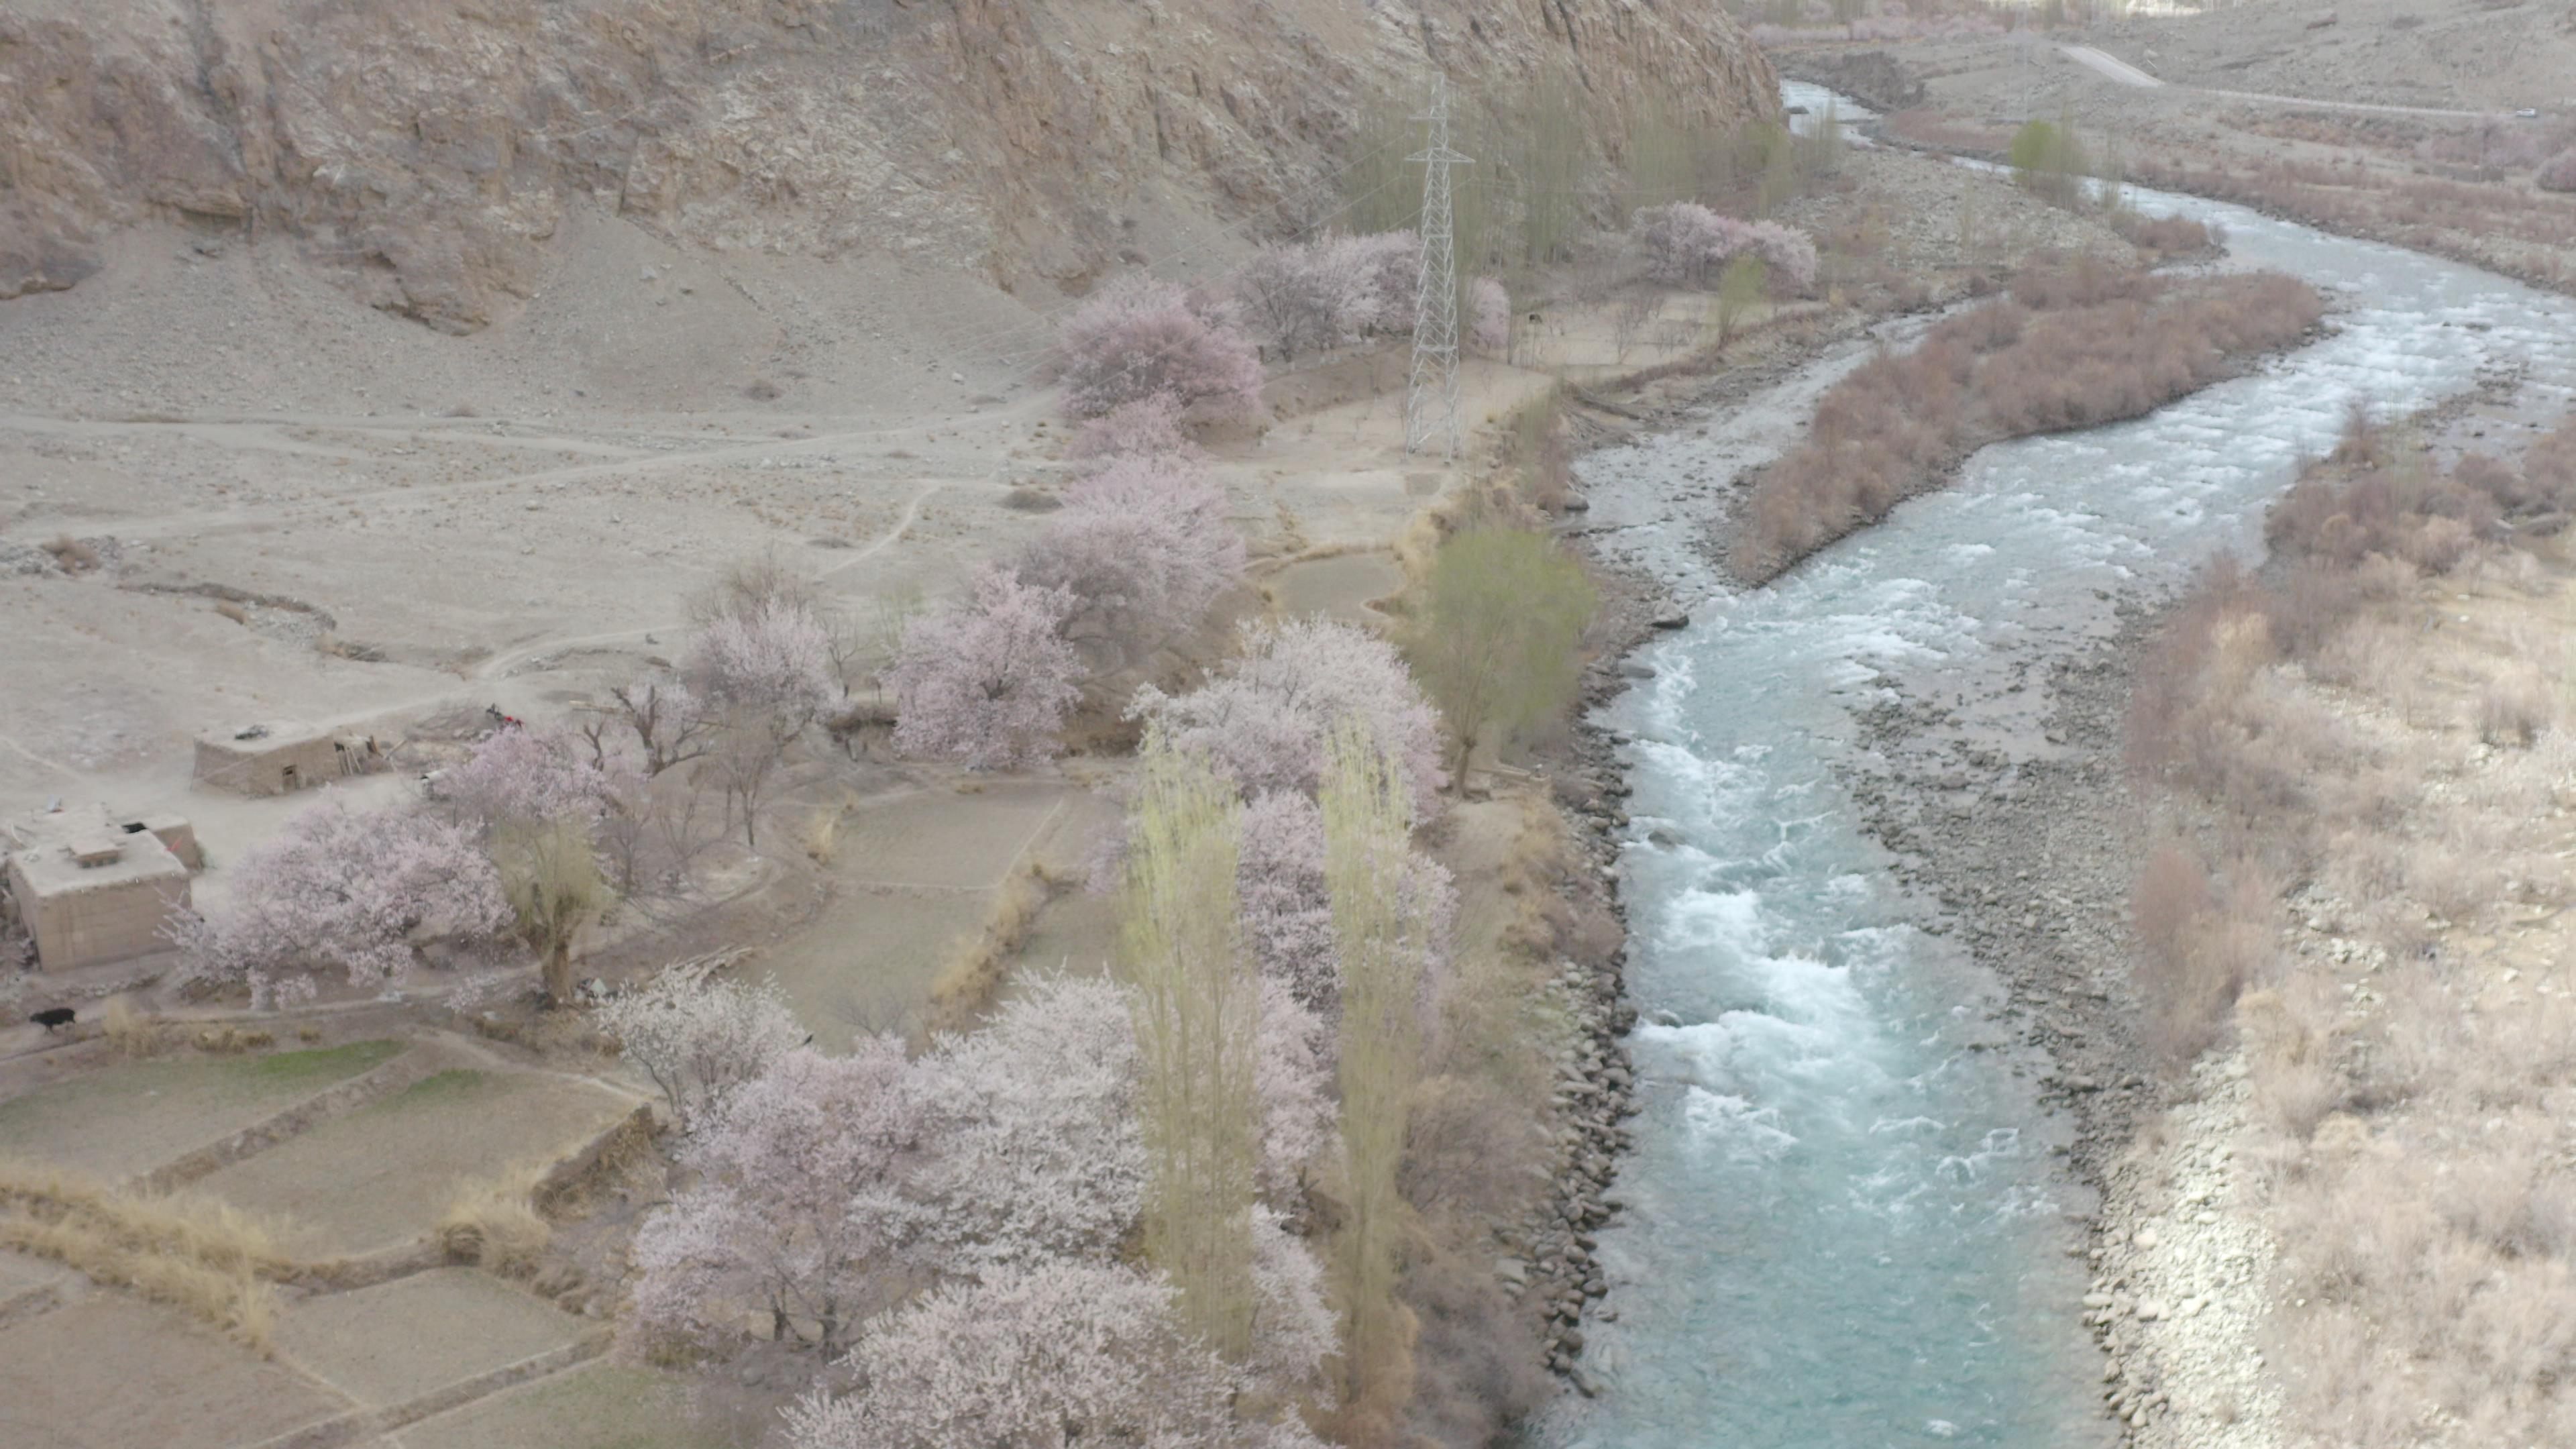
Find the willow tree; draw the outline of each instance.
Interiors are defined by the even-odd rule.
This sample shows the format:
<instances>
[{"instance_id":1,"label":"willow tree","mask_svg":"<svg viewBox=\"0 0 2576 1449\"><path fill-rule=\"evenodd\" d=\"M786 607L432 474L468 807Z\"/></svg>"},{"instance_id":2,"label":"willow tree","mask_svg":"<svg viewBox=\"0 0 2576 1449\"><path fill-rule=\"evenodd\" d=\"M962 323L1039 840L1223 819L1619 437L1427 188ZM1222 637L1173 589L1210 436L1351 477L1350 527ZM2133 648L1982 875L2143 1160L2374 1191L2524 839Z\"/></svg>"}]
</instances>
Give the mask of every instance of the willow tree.
<instances>
[{"instance_id":1,"label":"willow tree","mask_svg":"<svg viewBox=\"0 0 2576 1449\"><path fill-rule=\"evenodd\" d=\"M561 817L549 820L515 822L494 833L491 850L505 897L516 917L523 936L541 959L543 986L551 1006L570 1005L575 987L569 946L582 922L606 910L614 901L586 824L575 818Z\"/></svg>"},{"instance_id":2,"label":"willow tree","mask_svg":"<svg viewBox=\"0 0 2576 1449\"><path fill-rule=\"evenodd\" d=\"M1581 671L1578 648L1597 596L1581 565L1538 533L1490 526L1461 534L1443 545L1433 563L1423 614L1408 643L1410 661L1452 732L1456 754L1451 783L1462 790L1470 758L1481 741L1507 742L1555 716L1571 699Z\"/></svg>"},{"instance_id":3,"label":"willow tree","mask_svg":"<svg viewBox=\"0 0 2576 1449\"><path fill-rule=\"evenodd\" d=\"M1181 1313L1191 1329L1229 1360L1240 1362L1250 1351L1254 1301L1252 1217L1258 1148L1256 1076L1259 982L1240 935L1237 889L1241 807L1235 790L1203 762L1149 736L1131 819L1122 914L1123 962L1142 1067L1142 1099L1149 1172L1144 1215L1144 1253L1179 1289Z\"/></svg>"},{"instance_id":4,"label":"willow tree","mask_svg":"<svg viewBox=\"0 0 2576 1449\"><path fill-rule=\"evenodd\" d=\"M1341 974L1338 1072L1347 1190L1346 1210L1332 1254L1337 1296L1345 1318L1344 1391L1346 1404L1399 1403L1409 1394L1411 1318L1397 1298L1396 1250L1409 1214L1398 1183L1423 1051L1421 1006L1432 919L1412 900L1412 801L1403 767L1362 724L1346 717L1335 729L1321 802L1326 838L1326 885Z\"/></svg>"}]
</instances>

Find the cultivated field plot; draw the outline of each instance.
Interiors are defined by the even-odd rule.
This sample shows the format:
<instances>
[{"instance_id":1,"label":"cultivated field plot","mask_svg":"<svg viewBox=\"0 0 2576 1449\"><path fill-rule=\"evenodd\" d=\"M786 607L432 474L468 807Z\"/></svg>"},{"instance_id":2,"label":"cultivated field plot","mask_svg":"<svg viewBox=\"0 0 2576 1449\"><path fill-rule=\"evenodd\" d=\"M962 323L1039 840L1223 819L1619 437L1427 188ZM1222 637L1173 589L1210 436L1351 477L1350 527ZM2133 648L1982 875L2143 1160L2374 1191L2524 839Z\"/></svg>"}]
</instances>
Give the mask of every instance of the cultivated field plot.
<instances>
[{"instance_id":1,"label":"cultivated field plot","mask_svg":"<svg viewBox=\"0 0 2576 1449\"><path fill-rule=\"evenodd\" d=\"M845 1051L856 1036L915 1026L939 968L956 942L982 931L1001 883L1029 856L1043 857L1053 868L1070 869L1108 808L1085 789L1056 781L995 783L972 795L941 789L914 792L860 808L841 828L832 864L834 897L811 924L761 959L821 1048Z\"/></svg>"},{"instance_id":2,"label":"cultivated field plot","mask_svg":"<svg viewBox=\"0 0 2576 1449\"><path fill-rule=\"evenodd\" d=\"M113 1180L137 1176L252 1125L393 1058L404 1044L390 1040L353 1043L328 1049L236 1058L188 1058L127 1063L91 1072L0 1103L0 1155L16 1155L79 1169Z\"/></svg>"},{"instance_id":3,"label":"cultivated field plot","mask_svg":"<svg viewBox=\"0 0 2576 1449\"><path fill-rule=\"evenodd\" d=\"M120 1296L104 1296L0 1329L0 1442L12 1449L220 1449L255 1444L351 1408L349 1403L170 1311Z\"/></svg>"},{"instance_id":4,"label":"cultivated field plot","mask_svg":"<svg viewBox=\"0 0 2576 1449\"><path fill-rule=\"evenodd\" d=\"M448 1267L363 1289L316 1298L290 1308L278 1333L278 1348L288 1360L364 1405L380 1407L402 1404L454 1382L496 1370L576 1343L591 1326L500 1280L473 1269Z\"/></svg>"},{"instance_id":5,"label":"cultivated field plot","mask_svg":"<svg viewBox=\"0 0 2576 1449\"><path fill-rule=\"evenodd\" d=\"M223 1169L195 1184L199 1189L258 1215L281 1217L292 1223L284 1245L305 1257L360 1254L414 1241L432 1229L459 1184L533 1162L553 1161L632 1110L633 1100L604 1087L552 1075L464 1069L447 1071Z\"/></svg>"},{"instance_id":6,"label":"cultivated field plot","mask_svg":"<svg viewBox=\"0 0 2576 1449\"><path fill-rule=\"evenodd\" d=\"M401 1449L518 1449L729 1449L730 1439L698 1429L688 1420L678 1380L652 1371L596 1361L566 1373L520 1386L403 1429L398 1436Z\"/></svg>"},{"instance_id":7,"label":"cultivated field plot","mask_svg":"<svg viewBox=\"0 0 2576 1449\"><path fill-rule=\"evenodd\" d=\"M1403 573L1391 555L1380 552L1356 552L1292 564L1276 573L1267 584L1281 614L1291 617L1317 615L1366 628L1387 623L1385 615L1370 607L1371 601L1393 594L1404 584Z\"/></svg>"},{"instance_id":8,"label":"cultivated field plot","mask_svg":"<svg viewBox=\"0 0 2576 1449\"><path fill-rule=\"evenodd\" d=\"M844 883L884 886L983 890L995 886L1077 791L1054 783L994 784L976 795L927 790L860 811L845 826L838 846Z\"/></svg>"}]
</instances>

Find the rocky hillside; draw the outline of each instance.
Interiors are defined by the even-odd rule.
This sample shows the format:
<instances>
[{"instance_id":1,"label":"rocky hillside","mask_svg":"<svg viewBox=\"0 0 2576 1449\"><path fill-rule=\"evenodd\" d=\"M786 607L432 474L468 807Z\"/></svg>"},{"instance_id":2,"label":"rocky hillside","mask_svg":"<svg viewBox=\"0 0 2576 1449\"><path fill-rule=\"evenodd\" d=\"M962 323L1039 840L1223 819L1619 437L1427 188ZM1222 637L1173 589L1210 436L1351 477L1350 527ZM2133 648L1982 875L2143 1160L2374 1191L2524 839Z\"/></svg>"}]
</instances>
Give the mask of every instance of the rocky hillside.
<instances>
[{"instance_id":1,"label":"rocky hillside","mask_svg":"<svg viewBox=\"0 0 2576 1449\"><path fill-rule=\"evenodd\" d=\"M293 242L310 258L345 274L361 299L452 333L481 329L527 296L570 202L585 195L678 242L819 257L879 251L968 270L1006 289L1085 289L1174 217L1260 227L1295 221L1349 147L1361 107L1440 68L1472 95L1510 97L1547 72L1577 76L1600 135L1615 145L1620 99L1667 91L1729 119L1773 110L1771 69L1718 7L1603 0L368 0L0 0L0 298L74 286L97 265L115 228L153 217Z\"/></svg>"}]
</instances>

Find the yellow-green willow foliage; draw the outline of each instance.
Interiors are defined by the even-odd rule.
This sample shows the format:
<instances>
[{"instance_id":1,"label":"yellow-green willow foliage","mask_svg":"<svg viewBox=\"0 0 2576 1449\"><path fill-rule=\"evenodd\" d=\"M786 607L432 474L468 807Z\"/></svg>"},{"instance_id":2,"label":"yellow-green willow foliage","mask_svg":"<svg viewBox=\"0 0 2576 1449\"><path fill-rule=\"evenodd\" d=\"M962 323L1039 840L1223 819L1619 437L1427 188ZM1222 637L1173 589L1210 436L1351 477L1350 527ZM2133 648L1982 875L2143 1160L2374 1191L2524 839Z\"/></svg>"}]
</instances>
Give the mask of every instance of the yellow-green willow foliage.
<instances>
[{"instance_id":1,"label":"yellow-green willow foliage","mask_svg":"<svg viewBox=\"0 0 2576 1449\"><path fill-rule=\"evenodd\" d=\"M1131 818L1122 916L1124 961L1143 1073L1143 1114L1149 1173L1145 1214L1144 1255L1175 1282L1187 1324L1227 1359L1240 1362L1250 1350L1253 1309L1252 1218L1257 1152L1255 1073L1259 1003L1257 978L1240 936L1237 889L1241 807L1234 790L1203 763L1149 737Z\"/></svg>"},{"instance_id":2,"label":"yellow-green willow foliage","mask_svg":"<svg viewBox=\"0 0 2576 1449\"><path fill-rule=\"evenodd\" d=\"M1409 1393L1412 1318L1397 1298L1396 1249L1410 1218L1398 1184L1423 1051L1421 1001L1431 925L1427 913L1408 909L1412 808L1403 768L1362 725L1346 718L1335 726L1320 803L1326 834L1326 881L1341 973L1338 1073L1348 1201L1331 1260L1338 1300L1345 1316L1345 1402L1401 1403Z\"/></svg>"}]
</instances>

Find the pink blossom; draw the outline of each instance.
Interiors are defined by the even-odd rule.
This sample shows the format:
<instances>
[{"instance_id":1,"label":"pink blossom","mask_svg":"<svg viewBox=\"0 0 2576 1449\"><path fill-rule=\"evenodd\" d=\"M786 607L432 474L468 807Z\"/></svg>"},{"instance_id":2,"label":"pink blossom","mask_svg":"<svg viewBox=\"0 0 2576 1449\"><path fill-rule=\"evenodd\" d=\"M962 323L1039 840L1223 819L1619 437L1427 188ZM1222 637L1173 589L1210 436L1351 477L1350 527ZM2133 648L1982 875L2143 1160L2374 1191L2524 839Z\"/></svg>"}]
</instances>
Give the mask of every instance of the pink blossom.
<instances>
[{"instance_id":1,"label":"pink blossom","mask_svg":"<svg viewBox=\"0 0 2576 1449\"><path fill-rule=\"evenodd\" d=\"M1323 1366L1340 1348L1339 1318L1326 1300L1321 1266L1303 1240L1287 1232L1277 1214L1258 1206L1253 1213L1254 1279L1253 1353L1244 1367L1248 1376L1267 1393L1280 1398L1301 1399L1320 1388Z\"/></svg>"},{"instance_id":2,"label":"pink blossom","mask_svg":"<svg viewBox=\"0 0 2576 1449\"><path fill-rule=\"evenodd\" d=\"M514 920L495 870L468 829L406 808L354 813L333 797L294 815L277 838L249 850L232 869L232 895L224 912L212 918L191 914L171 928L191 978L247 981L260 1004L312 995L315 976L335 971L360 988L378 986L405 973L416 960L412 937L423 930L468 938L497 938Z\"/></svg>"},{"instance_id":3,"label":"pink blossom","mask_svg":"<svg viewBox=\"0 0 2576 1449\"><path fill-rule=\"evenodd\" d=\"M1099 417L1126 403L1167 391L1185 407L1204 404L1209 411L1230 417L1258 412L1263 374L1256 351L1223 312L1176 286L1139 277L1116 283L1077 308L1063 329L1065 412L1074 417Z\"/></svg>"},{"instance_id":4,"label":"pink blossom","mask_svg":"<svg viewBox=\"0 0 2576 1449\"><path fill-rule=\"evenodd\" d=\"M1068 504L1018 558L1014 571L1023 584L1064 593L1074 601L1063 628L1068 638L1106 654L1103 664L1120 665L1159 641L1194 625L1217 595L1240 578L1245 557L1241 537L1226 517L1226 496L1202 471L1179 460L1130 456L1113 460L1069 491Z\"/></svg>"},{"instance_id":5,"label":"pink blossom","mask_svg":"<svg viewBox=\"0 0 2576 1449\"><path fill-rule=\"evenodd\" d=\"M920 1237L929 1226L926 1209L901 1191L901 1174L914 1162L928 1117L921 1074L892 1037L865 1040L846 1058L797 1049L777 1059L768 1070L718 1099L708 1120L681 1148L680 1161L698 1177L644 1222L631 1251L638 1272L623 1331L644 1345L686 1345L720 1352L741 1343L746 1315L764 1317L771 1337L836 1353L862 1318L898 1299L906 1284L880 1260L893 1249Z\"/></svg>"},{"instance_id":6,"label":"pink blossom","mask_svg":"<svg viewBox=\"0 0 2576 1449\"><path fill-rule=\"evenodd\" d=\"M561 729L524 727L497 729L475 744L466 762L437 775L431 793L457 821L482 829L511 822L534 822L569 818L592 823L608 808L615 785L605 770L584 755L574 736Z\"/></svg>"},{"instance_id":7,"label":"pink blossom","mask_svg":"<svg viewBox=\"0 0 2576 1449\"><path fill-rule=\"evenodd\" d=\"M1235 276L1235 291L1255 330L1290 361L1302 352L1319 352L1355 339L1374 313L1370 277L1358 254L1328 245L1271 244L1260 249Z\"/></svg>"},{"instance_id":8,"label":"pink blossom","mask_svg":"<svg viewBox=\"0 0 2576 1449\"><path fill-rule=\"evenodd\" d=\"M1126 403L1081 426L1067 452L1075 461L1110 460L1133 456L1160 457L1186 463L1196 463L1205 456L1182 426L1183 407L1175 395L1168 392L1160 392Z\"/></svg>"},{"instance_id":9,"label":"pink blossom","mask_svg":"<svg viewBox=\"0 0 2576 1449\"><path fill-rule=\"evenodd\" d=\"M756 711L774 719L786 734L802 728L829 707L839 690L833 667L831 633L808 607L771 597L747 609L718 615L700 632L684 663L684 673L696 694L717 705Z\"/></svg>"},{"instance_id":10,"label":"pink blossom","mask_svg":"<svg viewBox=\"0 0 2576 1449\"><path fill-rule=\"evenodd\" d=\"M910 623L886 677L897 700L896 746L904 751L949 757L977 769L1004 768L1053 755L1057 730L1077 696L1081 664L1073 647L1060 636L1060 627L1075 602L1066 592L1027 585L1000 569L988 567L976 575L970 597Z\"/></svg>"},{"instance_id":11,"label":"pink blossom","mask_svg":"<svg viewBox=\"0 0 2576 1449\"><path fill-rule=\"evenodd\" d=\"M1764 221L1752 224L1747 245L1752 252L1763 259L1776 273L1789 279L1796 289L1803 290L1812 285L1817 272L1818 258L1812 242L1804 232L1777 222Z\"/></svg>"},{"instance_id":12,"label":"pink blossom","mask_svg":"<svg viewBox=\"0 0 2576 1449\"><path fill-rule=\"evenodd\" d=\"M1256 1037L1255 1092L1260 1115L1258 1181L1261 1194L1271 1202L1294 1203L1303 1191L1306 1170L1336 1141L1337 1111L1330 1093L1332 1030L1277 977L1264 976L1260 990L1260 1019Z\"/></svg>"},{"instance_id":13,"label":"pink blossom","mask_svg":"<svg viewBox=\"0 0 2576 1449\"><path fill-rule=\"evenodd\" d=\"M1421 818L1437 813L1444 778L1439 720L1391 645L1362 629L1318 618L1256 627L1247 632L1244 651L1208 682L1185 696L1169 696L1150 686L1140 689L1128 713L1161 732L1175 748L1204 756L1250 798L1277 789L1314 796L1321 786L1330 727L1344 714L1360 719L1403 766Z\"/></svg>"},{"instance_id":14,"label":"pink blossom","mask_svg":"<svg viewBox=\"0 0 2576 1449\"><path fill-rule=\"evenodd\" d=\"M1265 976L1282 981L1306 1007L1327 1010L1337 989L1331 918L1325 883L1325 838L1321 813L1313 800L1294 790L1269 790L1255 797L1241 815L1237 897L1246 937Z\"/></svg>"},{"instance_id":15,"label":"pink blossom","mask_svg":"<svg viewBox=\"0 0 2576 1449\"><path fill-rule=\"evenodd\" d=\"M1473 350L1489 358L1503 358L1508 351L1510 336L1510 303L1508 293L1498 279L1488 276L1479 276L1471 284L1469 294L1469 344Z\"/></svg>"},{"instance_id":16,"label":"pink blossom","mask_svg":"<svg viewBox=\"0 0 2576 1449\"><path fill-rule=\"evenodd\" d=\"M1665 284L1706 284L1725 264L1740 255L1753 254L1802 289L1813 283L1818 262L1812 243L1805 233L1777 222L1747 222L1719 214L1696 202L1679 201L1634 212L1629 238L1644 256L1649 277Z\"/></svg>"},{"instance_id":17,"label":"pink blossom","mask_svg":"<svg viewBox=\"0 0 2576 1449\"><path fill-rule=\"evenodd\" d=\"M1320 1443L1289 1413L1276 1423L1247 1421L1235 1412L1248 1378L1179 1327L1169 1282L1125 1266L1061 1260L1042 1261L936 1291L871 1324L846 1363L858 1382L846 1396L815 1389L788 1410L788 1439L793 1449L1079 1449L1100 1444L1132 1449L1320 1449ZM1269 1275L1274 1291L1293 1294L1292 1270Z\"/></svg>"},{"instance_id":18,"label":"pink blossom","mask_svg":"<svg viewBox=\"0 0 2576 1449\"><path fill-rule=\"evenodd\" d=\"M1109 1254L1133 1225L1141 1205L1146 1165L1135 1107L1137 1055L1125 993L1106 980L1054 976L1037 981L978 1032L944 1039L922 1063L930 1139L937 1150L914 1179L914 1190L932 1209L932 1236L953 1271L974 1272L1049 1255Z\"/></svg>"},{"instance_id":19,"label":"pink blossom","mask_svg":"<svg viewBox=\"0 0 2576 1449\"><path fill-rule=\"evenodd\" d=\"M797 1023L777 985L671 975L612 999L599 1010L598 1026L618 1041L624 1056L660 1087L683 1132L705 1124L727 1093L757 1077L809 1035Z\"/></svg>"},{"instance_id":20,"label":"pink blossom","mask_svg":"<svg viewBox=\"0 0 2576 1449\"><path fill-rule=\"evenodd\" d=\"M1406 229L1342 239L1334 244L1349 251L1364 268L1369 279L1370 314L1362 328L1367 331L1384 334L1408 334L1414 325L1422 261L1421 245L1415 231Z\"/></svg>"}]
</instances>

